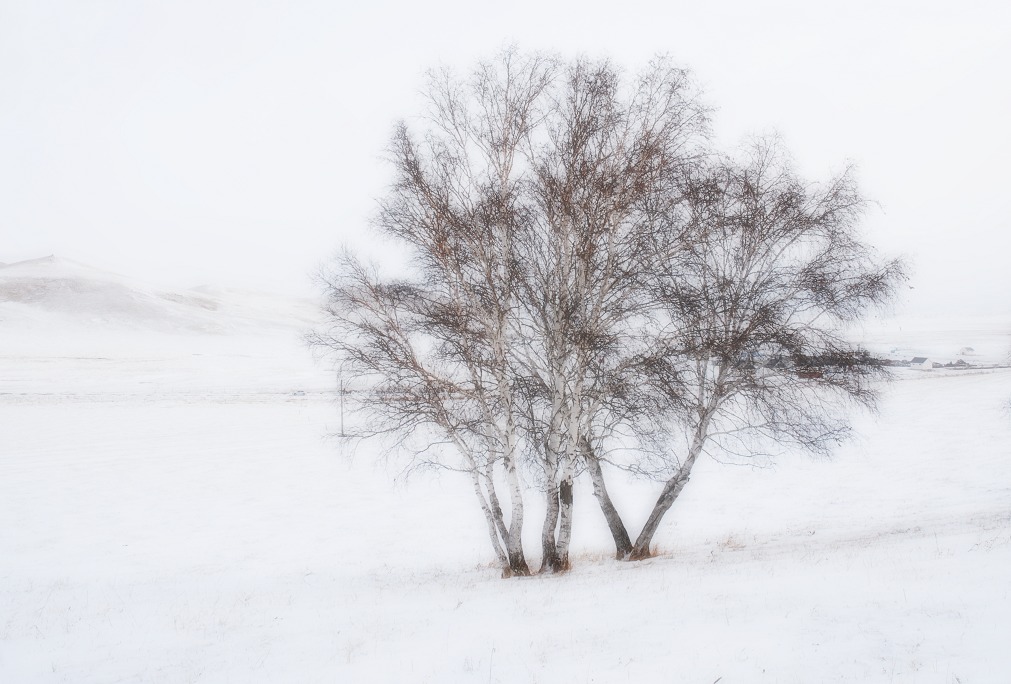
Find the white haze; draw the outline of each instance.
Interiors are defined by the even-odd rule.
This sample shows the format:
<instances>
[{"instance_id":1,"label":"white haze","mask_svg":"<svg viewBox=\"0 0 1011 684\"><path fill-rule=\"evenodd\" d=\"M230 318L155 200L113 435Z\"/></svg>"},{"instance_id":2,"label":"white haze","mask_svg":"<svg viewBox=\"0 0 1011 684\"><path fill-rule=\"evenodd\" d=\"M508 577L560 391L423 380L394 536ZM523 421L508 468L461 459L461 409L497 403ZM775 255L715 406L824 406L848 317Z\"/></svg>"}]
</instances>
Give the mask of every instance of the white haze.
<instances>
[{"instance_id":1,"label":"white haze","mask_svg":"<svg viewBox=\"0 0 1011 684\"><path fill-rule=\"evenodd\" d=\"M868 214L869 239L889 254L906 254L913 264L913 279L896 311L921 316L1010 312L1011 270L1006 268L1008 217L1004 201L1009 180L1011 90L1004 85L1011 56L1006 2L796 3L563 2L522 0L504 5L441 0L428 3L237 2L14 2L0 6L0 263L54 254L178 287L208 283L304 294L311 290L307 276L344 241L375 250L365 233L367 219L389 178L380 158L395 119L418 114L422 71L441 62L463 68L506 44L608 57L631 68L661 51L692 68L717 112L715 126L724 145L751 133L779 130L806 176L821 178L852 161L858 164L865 194L879 203Z\"/></svg>"}]
</instances>

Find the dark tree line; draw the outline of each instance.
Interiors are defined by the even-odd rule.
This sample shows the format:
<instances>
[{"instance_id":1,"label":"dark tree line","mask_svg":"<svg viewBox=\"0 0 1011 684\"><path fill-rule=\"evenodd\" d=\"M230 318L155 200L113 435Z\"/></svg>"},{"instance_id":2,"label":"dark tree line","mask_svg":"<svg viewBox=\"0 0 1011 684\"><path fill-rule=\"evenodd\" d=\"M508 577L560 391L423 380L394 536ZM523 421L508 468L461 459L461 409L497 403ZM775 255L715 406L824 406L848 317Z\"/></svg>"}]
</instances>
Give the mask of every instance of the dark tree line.
<instances>
[{"instance_id":1,"label":"dark tree line","mask_svg":"<svg viewBox=\"0 0 1011 684\"><path fill-rule=\"evenodd\" d=\"M508 576L531 572L522 540L525 498L534 490L544 497L546 515L541 524L540 570L556 572L569 568L574 480L588 476L621 560L647 558L661 521L681 493L699 457L713 449L745 451L762 439L823 453L846 434L845 404L873 405L872 381L884 371L862 351L848 344L838 330L888 298L902 274L899 263L880 261L856 232L863 204L849 172L817 186L797 179L776 140L759 140L729 156L711 148L707 113L687 73L660 58L630 79L610 63L507 52L463 80L441 71L428 76L428 127L420 132L398 125L388 153L396 177L374 220L373 230L410 248L410 275L394 279L346 252L325 276L329 323L311 341L333 354L363 416L359 436L384 436L419 459L466 473L484 516L494 552ZM607 491L607 473L618 467L660 478L665 484L643 529L631 535Z\"/></svg>"}]
</instances>

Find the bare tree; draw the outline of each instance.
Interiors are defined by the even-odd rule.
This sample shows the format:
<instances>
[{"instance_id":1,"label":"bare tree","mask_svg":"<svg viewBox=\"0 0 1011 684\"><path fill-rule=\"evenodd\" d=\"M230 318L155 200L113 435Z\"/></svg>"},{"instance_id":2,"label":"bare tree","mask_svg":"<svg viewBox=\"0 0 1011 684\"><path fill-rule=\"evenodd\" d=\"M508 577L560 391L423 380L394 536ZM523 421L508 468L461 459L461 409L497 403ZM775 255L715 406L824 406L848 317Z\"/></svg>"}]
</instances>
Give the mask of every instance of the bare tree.
<instances>
[{"instance_id":1,"label":"bare tree","mask_svg":"<svg viewBox=\"0 0 1011 684\"><path fill-rule=\"evenodd\" d=\"M530 219L519 239L523 258L516 272L523 295L517 300L522 309L516 319L523 342L523 370L526 374L528 426L543 474L547 513L542 531L542 570L567 570L573 507L573 481L582 467L589 465L597 500L611 523L613 507L586 436L589 429L604 430L602 407L607 403L635 333L636 318L646 300L641 286L652 223L659 218L662 208L678 199L668 181L697 159L707 113L698 103L687 73L658 58L628 85L618 70L607 62L576 61L565 67L544 124L543 142L531 150ZM612 525L620 551L627 551L627 533Z\"/></svg>"},{"instance_id":2,"label":"bare tree","mask_svg":"<svg viewBox=\"0 0 1011 684\"><path fill-rule=\"evenodd\" d=\"M699 456L716 445L724 451L749 450L760 438L824 453L848 431L843 403L873 406L875 395L871 381L884 376L884 370L868 353L847 343L840 328L891 296L903 273L899 261L881 262L860 238L857 227L863 204L849 170L822 186L806 185L796 177L775 141L759 140L747 149L741 162L725 159L693 169L685 184L686 212L667 223L670 233L659 232L655 246L662 265L651 287L657 311L658 329L644 378L661 397L671 398L662 417L685 431L687 446L685 454L669 454L664 464L672 471L629 555L634 559L647 557L657 527L687 483Z\"/></svg>"},{"instance_id":3,"label":"bare tree","mask_svg":"<svg viewBox=\"0 0 1011 684\"><path fill-rule=\"evenodd\" d=\"M468 473L488 523L493 546L508 575L530 574L521 541L524 518L523 491L518 468L522 442L517 427L516 373L510 368L516 328L507 321L516 299L512 237L524 215L517 202L518 184L523 175L518 156L538 122L544 93L556 68L552 59L506 52L498 62L481 65L468 82L459 82L446 72L433 72L429 77L430 130L418 141L402 123L394 135L389 156L398 176L375 221L375 228L411 248L413 281L384 280L349 256L342 260L326 283L330 302L330 329L314 337L314 342L331 351L364 390L358 395L375 431L402 436L424 426L455 447L461 461L447 462L439 452L431 460L445 467L458 467ZM495 488L504 479L509 501L508 523Z\"/></svg>"},{"instance_id":4,"label":"bare tree","mask_svg":"<svg viewBox=\"0 0 1011 684\"><path fill-rule=\"evenodd\" d=\"M436 428L464 457L463 469L471 473L500 558L502 548L512 574L526 573L521 541L523 498L518 465L521 454L546 495L547 511L542 529L542 570L561 571L569 567L574 478L589 463L596 496L610 521L616 518L587 434L610 429L604 410L628 352L638 308L646 301L640 279L654 221L674 196L668 180L693 162L706 121L685 72L657 59L629 86L612 64L579 60L563 66L553 59L506 52L497 63L481 65L470 82L460 82L445 72L433 74L428 87L431 129L419 143L402 125L394 137L390 155L399 180L382 204L376 226L412 248L415 282L385 282L348 257L329 284L332 330L316 342L334 351L369 391L362 394L376 426L396 435L423 425ZM510 520L507 526L494 489L498 472L509 491ZM628 536L623 530L622 553L630 551Z\"/></svg>"},{"instance_id":5,"label":"bare tree","mask_svg":"<svg viewBox=\"0 0 1011 684\"><path fill-rule=\"evenodd\" d=\"M621 559L645 558L661 521L686 484L697 458L716 444L725 450L762 436L822 452L847 429L833 411L840 401L872 403L871 380L882 372L867 355L847 344L836 328L885 298L901 273L898 263L879 264L855 232L861 203L848 173L824 187L804 186L770 143L756 143L742 164L720 157L706 147L707 115L685 72L658 58L632 80L608 63L521 55L513 49L461 81L445 71L430 74L428 129L419 137L401 123L389 149L397 180L381 204L374 228L409 248L413 260L407 278L391 279L346 254L326 280L330 326L313 337L355 380L358 403L375 435L385 435L423 461L467 473L487 524L492 546L507 576L530 573L522 542L525 492L535 483L545 496L546 512L541 528L541 572L568 570L576 477L586 472ZM665 476L664 490L634 543L607 491L606 474L613 466ZM678 436L687 436L684 452L671 448Z\"/></svg>"}]
</instances>

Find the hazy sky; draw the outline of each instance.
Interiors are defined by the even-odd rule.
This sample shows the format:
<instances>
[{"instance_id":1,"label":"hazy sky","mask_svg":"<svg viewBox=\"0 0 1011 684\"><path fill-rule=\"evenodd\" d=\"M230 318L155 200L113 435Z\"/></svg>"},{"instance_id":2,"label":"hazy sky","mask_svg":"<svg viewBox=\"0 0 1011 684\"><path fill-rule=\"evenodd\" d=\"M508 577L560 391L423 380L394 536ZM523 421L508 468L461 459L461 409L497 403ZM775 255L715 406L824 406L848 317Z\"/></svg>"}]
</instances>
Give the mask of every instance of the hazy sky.
<instances>
[{"instance_id":1,"label":"hazy sky","mask_svg":"<svg viewBox=\"0 0 1011 684\"><path fill-rule=\"evenodd\" d=\"M425 68L443 63L464 68L513 41L521 47L609 57L632 69L662 51L694 71L716 113L715 126L720 139L733 144L749 133L779 130L805 175L815 180L855 161L865 194L880 204L867 218L868 237L887 253L911 257L914 277L901 312L1011 312L1011 134L1011 3L1003 2L795 3L610 2L541 0L393 2L86 1L0 0L0 263L53 253L165 285L186 286L208 282L269 290L309 292L307 274L342 243L362 241L368 216L390 177L380 157L396 119L418 113L417 93Z\"/></svg>"}]
</instances>

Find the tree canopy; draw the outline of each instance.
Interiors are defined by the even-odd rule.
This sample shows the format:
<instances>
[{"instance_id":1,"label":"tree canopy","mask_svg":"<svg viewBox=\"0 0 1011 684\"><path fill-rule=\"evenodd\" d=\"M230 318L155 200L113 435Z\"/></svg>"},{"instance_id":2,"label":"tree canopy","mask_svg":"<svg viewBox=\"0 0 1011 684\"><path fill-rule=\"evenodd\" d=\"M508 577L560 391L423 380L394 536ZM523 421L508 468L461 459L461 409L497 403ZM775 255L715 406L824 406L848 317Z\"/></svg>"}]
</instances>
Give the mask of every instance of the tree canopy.
<instances>
[{"instance_id":1,"label":"tree canopy","mask_svg":"<svg viewBox=\"0 0 1011 684\"><path fill-rule=\"evenodd\" d=\"M709 114L688 72L658 58L633 77L606 61L572 60L511 50L460 78L444 70L428 74L426 127L397 126L388 152L395 179L378 210L371 229L408 247L412 262L408 277L391 278L346 251L325 275L329 318L311 341L330 352L351 384L353 402L364 414L358 436L387 436L391 444L425 462L464 472L477 498L495 554L508 576L531 573L522 538L525 499L533 490L545 499L540 569L557 572L568 569L575 478L588 475L621 559L648 558L658 526L682 490L698 457L712 449L746 451L762 439L823 453L846 434L845 404L873 405L873 380L884 375L880 364L847 341L840 328L889 298L902 275L901 263L879 259L857 230L863 205L850 170L819 185L798 179L777 139L757 139L731 155L715 149L709 139ZM607 492L606 473L616 467L661 479L665 484L644 528L632 538Z\"/></svg>"}]
</instances>

